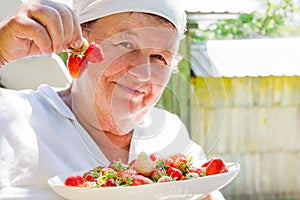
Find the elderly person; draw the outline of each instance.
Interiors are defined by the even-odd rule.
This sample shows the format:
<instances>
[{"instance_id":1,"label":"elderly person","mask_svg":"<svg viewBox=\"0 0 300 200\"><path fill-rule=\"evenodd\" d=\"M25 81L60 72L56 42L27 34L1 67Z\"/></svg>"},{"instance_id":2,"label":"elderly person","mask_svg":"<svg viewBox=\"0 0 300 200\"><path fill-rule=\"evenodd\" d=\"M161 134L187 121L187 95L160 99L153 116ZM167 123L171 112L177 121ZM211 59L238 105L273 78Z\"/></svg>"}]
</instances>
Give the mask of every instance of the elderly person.
<instances>
[{"instance_id":1,"label":"elderly person","mask_svg":"<svg viewBox=\"0 0 300 200\"><path fill-rule=\"evenodd\" d=\"M123 0L81 0L67 1L68 5L57 2L43 0L23 3L15 14L0 24L0 63L2 64L28 56L66 51L70 48L80 49L84 37L90 42L95 42L101 46L104 54L104 61L100 63L88 63L87 69L65 89L57 91L46 85L41 86L35 91L30 90L16 91L0 89L0 199L61 199L47 185L47 179L57 174L90 169L100 165L106 165L119 159L126 163L135 158L139 152L144 151L150 154L156 152L166 155L178 153L191 153L198 164L204 161L205 157L200 147L191 140L182 122L175 115L154 107L165 87L176 65L179 43L185 28L185 14L181 7L173 0L133 0L124 2ZM205 198L210 199L222 199L220 192L215 192Z\"/></svg>"}]
</instances>

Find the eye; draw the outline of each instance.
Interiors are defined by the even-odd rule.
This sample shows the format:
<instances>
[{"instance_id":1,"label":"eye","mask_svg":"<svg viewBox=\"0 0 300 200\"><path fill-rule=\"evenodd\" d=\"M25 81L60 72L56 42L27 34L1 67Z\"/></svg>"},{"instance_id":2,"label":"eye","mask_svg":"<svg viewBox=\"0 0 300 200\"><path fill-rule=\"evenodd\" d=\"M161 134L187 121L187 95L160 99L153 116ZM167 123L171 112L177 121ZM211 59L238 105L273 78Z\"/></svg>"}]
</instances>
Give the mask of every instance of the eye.
<instances>
[{"instance_id":1,"label":"eye","mask_svg":"<svg viewBox=\"0 0 300 200\"><path fill-rule=\"evenodd\" d=\"M151 58L157 59L157 60L165 62L165 60L163 56L158 54L153 54L155 55L151 55Z\"/></svg>"},{"instance_id":2,"label":"eye","mask_svg":"<svg viewBox=\"0 0 300 200\"><path fill-rule=\"evenodd\" d=\"M133 47L133 45L131 43L127 42L120 42L119 45L123 46L123 47L132 49Z\"/></svg>"}]
</instances>

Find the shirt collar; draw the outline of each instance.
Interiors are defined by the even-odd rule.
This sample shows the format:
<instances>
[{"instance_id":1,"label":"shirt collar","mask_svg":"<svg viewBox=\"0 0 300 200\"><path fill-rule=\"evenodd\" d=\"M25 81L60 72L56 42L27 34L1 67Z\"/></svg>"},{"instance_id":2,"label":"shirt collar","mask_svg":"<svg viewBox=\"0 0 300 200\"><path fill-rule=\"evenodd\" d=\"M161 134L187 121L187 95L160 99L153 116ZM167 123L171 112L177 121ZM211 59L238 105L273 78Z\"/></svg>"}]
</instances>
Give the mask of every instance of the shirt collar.
<instances>
[{"instance_id":1,"label":"shirt collar","mask_svg":"<svg viewBox=\"0 0 300 200\"><path fill-rule=\"evenodd\" d=\"M47 85L42 85L38 87L37 91L40 96L56 110L62 115L70 119L75 120L75 116L71 110L63 101L57 93L57 91L62 90L59 88L53 88Z\"/></svg>"}]
</instances>

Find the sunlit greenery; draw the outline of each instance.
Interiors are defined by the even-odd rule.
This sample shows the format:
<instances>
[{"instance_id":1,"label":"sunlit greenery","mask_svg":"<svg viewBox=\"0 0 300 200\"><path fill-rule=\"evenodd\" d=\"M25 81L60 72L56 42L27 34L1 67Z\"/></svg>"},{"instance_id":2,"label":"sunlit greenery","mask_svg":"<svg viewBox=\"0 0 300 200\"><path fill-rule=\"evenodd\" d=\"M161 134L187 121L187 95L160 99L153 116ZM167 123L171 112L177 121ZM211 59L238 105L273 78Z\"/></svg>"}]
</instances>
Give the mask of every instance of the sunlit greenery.
<instances>
[{"instance_id":1,"label":"sunlit greenery","mask_svg":"<svg viewBox=\"0 0 300 200\"><path fill-rule=\"evenodd\" d=\"M252 13L248 14L244 13L240 15L237 19L228 19L220 20L215 23L211 24L204 29L192 29L190 33L191 33L192 38L198 41L203 41L213 39L231 39L250 38L273 37L279 37L300 36L300 4L298 0L264 0L262 3L266 5Z\"/></svg>"}]
</instances>

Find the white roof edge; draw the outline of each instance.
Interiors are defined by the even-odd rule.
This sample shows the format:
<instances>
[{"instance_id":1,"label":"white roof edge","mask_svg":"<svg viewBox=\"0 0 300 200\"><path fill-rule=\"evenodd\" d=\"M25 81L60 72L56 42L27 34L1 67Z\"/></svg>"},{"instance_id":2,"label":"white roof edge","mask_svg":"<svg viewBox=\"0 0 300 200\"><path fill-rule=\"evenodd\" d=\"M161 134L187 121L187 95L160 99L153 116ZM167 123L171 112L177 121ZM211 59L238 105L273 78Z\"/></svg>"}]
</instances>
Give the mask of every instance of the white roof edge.
<instances>
[{"instance_id":1,"label":"white roof edge","mask_svg":"<svg viewBox=\"0 0 300 200\"><path fill-rule=\"evenodd\" d=\"M192 44L192 54L191 65L193 73L197 76L228 77L244 77L248 76L252 77L263 76L300 76L300 38L279 38L277 39L256 39L234 40L229 40L209 41L205 43L196 43Z\"/></svg>"},{"instance_id":2,"label":"white roof edge","mask_svg":"<svg viewBox=\"0 0 300 200\"><path fill-rule=\"evenodd\" d=\"M208 0L210 1L204 0L185 0L183 4L184 8L187 12L193 12L212 13L210 12L217 13L222 13L226 12L233 13L250 13L257 9L261 3L259 0Z\"/></svg>"}]
</instances>

